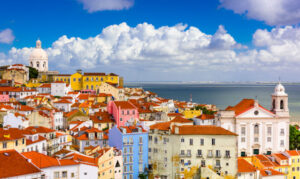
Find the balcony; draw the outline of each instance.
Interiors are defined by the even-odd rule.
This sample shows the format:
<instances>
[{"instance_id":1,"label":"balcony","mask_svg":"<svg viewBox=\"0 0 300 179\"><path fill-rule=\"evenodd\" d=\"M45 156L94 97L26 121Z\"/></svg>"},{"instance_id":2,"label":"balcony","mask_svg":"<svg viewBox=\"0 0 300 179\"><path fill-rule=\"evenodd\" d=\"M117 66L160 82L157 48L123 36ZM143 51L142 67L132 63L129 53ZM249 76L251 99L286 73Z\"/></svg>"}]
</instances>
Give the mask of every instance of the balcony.
<instances>
[{"instance_id":1,"label":"balcony","mask_svg":"<svg viewBox=\"0 0 300 179\"><path fill-rule=\"evenodd\" d=\"M221 157L220 153L219 155L216 155L215 158L221 158Z\"/></svg>"},{"instance_id":2,"label":"balcony","mask_svg":"<svg viewBox=\"0 0 300 179\"><path fill-rule=\"evenodd\" d=\"M133 142L123 142L123 145L133 145Z\"/></svg>"},{"instance_id":3,"label":"balcony","mask_svg":"<svg viewBox=\"0 0 300 179\"><path fill-rule=\"evenodd\" d=\"M208 158L213 158L213 155L212 154L208 154L207 157Z\"/></svg>"},{"instance_id":4,"label":"balcony","mask_svg":"<svg viewBox=\"0 0 300 179\"><path fill-rule=\"evenodd\" d=\"M198 158L202 158L204 156L202 154L198 154L197 152L196 157Z\"/></svg>"},{"instance_id":5,"label":"balcony","mask_svg":"<svg viewBox=\"0 0 300 179\"><path fill-rule=\"evenodd\" d=\"M191 157L191 154L180 154L180 157Z\"/></svg>"},{"instance_id":6,"label":"balcony","mask_svg":"<svg viewBox=\"0 0 300 179\"><path fill-rule=\"evenodd\" d=\"M224 158L231 158L231 156L229 155L225 155Z\"/></svg>"},{"instance_id":7,"label":"balcony","mask_svg":"<svg viewBox=\"0 0 300 179\"><path fill-rule=\"evenodd\" d=\"M216 170L220 170L221 168L221 166L219 165L215 165L214 168Z\"/></svg>"}]
</instances>

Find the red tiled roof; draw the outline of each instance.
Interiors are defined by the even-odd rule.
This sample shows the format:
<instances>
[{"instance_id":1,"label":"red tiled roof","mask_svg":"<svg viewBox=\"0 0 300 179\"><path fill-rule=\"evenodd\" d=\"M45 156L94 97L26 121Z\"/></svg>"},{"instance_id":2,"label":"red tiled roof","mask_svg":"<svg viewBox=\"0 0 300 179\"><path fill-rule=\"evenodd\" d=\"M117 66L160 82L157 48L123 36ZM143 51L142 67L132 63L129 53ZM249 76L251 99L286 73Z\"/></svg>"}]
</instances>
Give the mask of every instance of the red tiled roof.
<instances>
[{"instance_id":1,"label":"red tiled roof","mask_svg":"<svg viewBox=\"0 0 300 179\"><path fill-rule=\"evenodd\" d=\"M206 125L186 125L182 126L175 126L179 128L178 133L175 133L175 131L173 131L174 134L185 135L232 135L236 136L238 135L221 127L217 126L210 125L212 126Z\"/></svg>"},{"instance_id":2,"label":"red tiled roof","mask_svg":"<svg viewBox=\"0 0 300 179\"><path fill-rule=\"evenodd\" d=\"M197 118L202 120L213 119L216 117L214 115L204 114L203 114L197 117Z\"/></svg>"},{"instance_id":3,"label":"red tiled roof","mask_svg":"<svg viewBox=\"0 0 300 179\"><path fill-rule=\"evenodd\" d=\"M47 83L40 85L39 88L51 88L51 84Z\"/></svg>"},{"instance_id":4,"label":"red tiled roof","mask_svg":"<svg viewBox=\"0 0 300 179\"><path fill-rule=\"evenodd\" d=\"M138 132L138 127L142 129L142 132L148 132L141 127L143 126L121 126L123 127L119 127L119 129L122 133L122 129L121 131L122 128L126 129L126 133L134 133Z\"/></svg>"},{"instance_id":5,"label":"red tiled roof","mask_svg":"<svg viewBox=\"0 0 300 179\"><path fill-rule=\"evenodd\" d=\"M32 111L35 109L31 107L26 105L21 105L19 109L18 107L18 111Z\"/></svg>"},{"instance_id":6,"label":"red tiled roof","mask_svg":"<svg viewBox=\"0 0 300 179\"><path fill-rule=\"evenodd\" d=\"M168 116L171 117L179 116L183 116L183 114L179 113L168 113Z\"/></svg>"},{"instance_id":7,"label":"red tiled roof","mask_svg":"<svg viewBox=\"0 0 300 179\"><path fill-rule=\"evenodd\" d=\"M284 175L284 173L277 171L273 169L268 169L264 170L260 170L260 174L263 176L269 176L280 175Z\"/></svg>"},{"instance_id":8,"label":"red tiled roof","mask_svg":"<svg viewBox=\"0 0 300 179\"><path fill-rule=\"evenodd\" d=\"M39 133L48 133L55 132L55 130L41 126L31 126L26 128L23 130L31 131Z\"/></svg>"},{"instance_id":9,"label":"red tiled roof","mask_svg":"<svg viewBox=\"0 0 300 179\"><path fill-rule=\"evenodd\" d=\"M64 99L62 99L53 103L63 103L72 104L72 102L69 102L71 101Z\"/></svg>"},{"instance_id":10,"label":"red tiled roof","mask_svg":"<svg viewBox=\"0 0 300 179\"><path fill-rule=\"evenodd\" d=\"M37 143L42 141L47 140L45 137L38 135L38 140L32 141L33 140L26 139L26 144L27 146L32 144Z\"/></svg>"},{"instance_id":11,"label":"red tiled roof","mask_svg":"<svg viewBox=\"0 0 300 179\"><path fill-rule=\"evenodd\" d=\"M134 105L127 101L114 101L114 103L118 108L125 109L137 109Z\"/></svg>"},{"instance_id":12,"label":"red tiled roof","mask_svg":"<svg viewBox=\"0 0 300 179\"><path fill-rule=\"evenodd\" d=\"M256 168L251 164L244 159L243 158L239 158L238 161L238 173L245 173L256 172Z\"/></svg>"},{"instance_id":13,"label":"red tiled roof","mask_svg":"<svg viewBox=\"0 0 300 179\"><path fill-rule=\"evenodd\" d=\"M300 151L292 150L287 150L286 152L291 156L299 156L300 155Z\"/></svg>"},{"instance_id":14,"label":"red tiled roof","mask_svg":"<svg viewBox=\"0 0 300 179\"><path fill-rule=\"evenodd\" d=\"M91 72L86 72L85 71L84 76L105 76L106 74L105 73Z\"/></svg>"},{"instance_id":15,"label":"red tiled roof","mask_svg":"<svg viewBox=\"0 0 300 179\"><path fill-rule=\"evenodd\" d=\"M0 178L4 178L15 177L22 175L26 175L36 173L41 172L41 170L28 161L28 160L15 150L3 150L5 151L0 151Z\"/></svg>"},{"instance_id":16,"label":"red tiled roof","mask_svg":"<svg viewBox=\"0 0 300 179\"><path fill-rule=\"evenodd\" d=\"M243 99L243 100L238 103L238 104L233 107L234 106L228 106L225 110L235 111L235 114L238 115L239 115L253 108L255 103L255 100L253 99ZM258 106L265 110L269 112L269 113L273 113L272 112L266 109L260 105Z\"/></svg>"},{"instance_id":17,"label":"red tiled roof","mask_svg":"<svg viewBox=\"0 0 300 179\"><path fill-rule=\"evenodd\" d=\"M23 134L22 130L21 130L17 128L10 128L8 129L0 128L0 141L4 141L13 140L25 138Z\"/></svg>"}]
</instances>

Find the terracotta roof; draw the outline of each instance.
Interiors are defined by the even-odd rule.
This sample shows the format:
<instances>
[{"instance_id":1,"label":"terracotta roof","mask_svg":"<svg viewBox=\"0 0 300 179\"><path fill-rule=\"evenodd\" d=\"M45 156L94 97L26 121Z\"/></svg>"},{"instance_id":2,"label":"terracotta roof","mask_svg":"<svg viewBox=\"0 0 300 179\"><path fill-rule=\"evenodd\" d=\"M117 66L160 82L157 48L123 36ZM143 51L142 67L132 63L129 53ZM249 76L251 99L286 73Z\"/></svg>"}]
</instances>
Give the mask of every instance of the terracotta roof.
<instances>
[{"instance_id":1,"label":"terracotta roof","mask_svg":"<svg viewBox=\"0 0 300 179\"><path fill-rule=\"evenodd\" d=\"M90 115L90 119L93 121L94 125L96 123L111 123L115 122L113 121L111 116L108 112L104 111L106 112L98 112L91 116Z\"/></svg>"},{"instance_id":2,"label":"terracotta roof","mask_svg":"<svg viewBox=\"0 0 300 179\"><path fill-rule=\"evenodd\" d=\"M253 99L244 99L237 104L238 105L232 106L228 106L225 110L235 111L235 114L238 115L239 115L253 108L255 103L255 100ZM269 113L273 113L272 112L266 109L260 105L258 106L265 110L269 112Z\"/></svg>"},{"instance_id":3,"label":"terracotta roof","mask_svg":"<svg viewBox=\"0 0 300 179\"><path fill-rule=\"evenodd\" d=\"M72 104L72 102L69 102L71 101L64 99L62 99L53 103L63 103Z\"/></svg>"},{"instance_id":4,"label":"terracotta roof","mask_svg":"<svg viewBox=\"0 0 300 179\"><path fill-rule=\"evenodd\" d=\"M114 101L115 105L119 108L124 109L137 109L134 105L127 101Z\"/></svg>"},{"instance_id":5,"label":"terracotta roof","mask_svg":"<svg viewBox=\"0 0 300 179\"><path fill-rule=\"evenodd\" d=\"M232 135L236 136L238 135L221 127L210 125L212 126L206 125L186 125L182 126L175 126L179 128L178 133L175 133L175 131L173 131L174 134L185 135Z\"/></svg>"},{"instance_id":6,"label":"terracotta roof","mask_svg":"<svg viewBox=\"0 0 300 179\"><path fill-rule=\"evenodd\" d=\"M31 107L26 105L22 105L17 109L20 111L32 111L35 109Z\"/></svg>"},{"instance_id":7,"label":"terracotta roof","mask_svg":"<svg viewBox=\"0 0 300 179\"><path fill-rule=\"evenodd\" d=\"M27 146L32 144L40 142L45 140L46 142L47 139L45 137L38 135L38 139L34 141L27 139L26 140L26 144Z\"/></svg>"},{"instance_id":8,"label":"terracotta roof","mask_svg":"<svg viewBox=\"0 0 300 179\"><path fill-rule=\"evenodd\" d=\"M238 158L238 173L245 173L256 172L256 168L251 164L249 162L242 158Z\"/></svg>"},{"instance_id":9,"label":"terracotta roof","mask_svg":"<svg viewBox=\"0 0 300 179\"><path fill-rule=\"evenodd\" d=\"M0 141L4 141L13 140L25 138L23 134L23 131L17 128L10 128L8 129L0 128Z\"/></svg>"},{"instance_id":10,"label":"terracotta roof","mask_svg":"<svg viewBox=\"0 0 300 179\"><path fill-rule=\"evenodd\" d=\"M30 151L32 152L26 152L22 153L26 158L31 159L32 163L34 163L37 167L42 168L46 168L54 166L59 166L59 162L58 159L42 154L34 151Z\"/></svg>"},{"instance_id":11,"label":"terracotta roof","mask_svg":"<svg viewBox=\"0 0 300 179\"><path fill-rule=\"evenodd\" d=\"M216 117L214 115L204 114L203 114L197 117L197 118L202 120L213 119Z\"/></svg>"},{"instance_id":12,"label":"terracotta roof","mask_svg":"<svg viewBox=\"0 0 300 179\"><path fill-rule=\"evenodd\" d=\"M193 121L187 119L180 116L177 116L172 120L169 122L180 123L187 123L191 122L192 124Z\"/></svg>"},{"instance_id":13,"label":"terracotta roof","mask_svg":"<svg viewBox=\"0 0 300 179\"><path fill-rule=\"evenodd\" d=\"M55 132L55 130L41 126L31 126L26 128L23 130L31 131L39 133L48 133Z\"/></svg>"},{"instance_id":14,"label":"terracotta roof","mask_svg":"<svg viewBox=\"0 0 300 179\"><path fill-rule=\"evenodd\" d=\"M138 127L141 128L143 133L146 132L148 132L141 127L143 126L121 126L123 127L118 127L121 132L123 131L120 129L123 129L121 128L126 129L126 133L138 133Z\"/></svg>"},{"instance_id":15,"label":"terracotta roof","mask_svg":"<svg viewBox=\"0 0 300 179\"><path fill-rule=\"evenodd\" d=\"M39 88L51 88L51 84L47 83L40 85Z\"/></svg>"},{"instance_id":16,"label":"terracotta roof","mask_svg":"<svg viewBox=\"0 0 300 179\"><path fill-rule=\"evenodd\" d=\"M87 100L89 98L89 94L80 94L77 98L80 100Z\"/></svg>"},{"instance_id":17,"label":"terracotta roof","mask_svg":"<svg viewBox=\"0 0 300 179\"><path fill-rule=\"evenodd\" d=\"M170 128L170 126L171 122L163 122L159 123L158 121L158 123L151 125L150 128L151 130L156 129L164 131L168 131Z\"/></svg>"},{"instance_id":18,"label":"terracotta roof","mask_svg":"<svg viewBox=\"0 0 300 179\"><path fill-rule=\"evenodd\" d=\"M83 76L104 76L107 74L103 73L91 72L87 72L83 74L85 75Z\"/></svg>"},{"instance_id":19,"label":"terracotta roof","mask_svg":"<svg viewBox=\"0 0 300 179\"><path fill-rule=\"evenodd\" d=\"M36 173L41 172L41 170L28 161L26 158L16 151L14 150L3 150L5 151L0 151L0 178L5 178L14 177L22 175L26 175Z\"/></svg>"},{"instance_id":20,"label":"terracotta roof","mask_svg":"<svg viewBox=\"0 0 300 179\"><path fill-rule=\"evenodd\" d=\"M183 116L183 114L179 113L168 113L168 116L171 117L179 116Z\"/></svg>"},{"instance_id":21,"label":"terracotta roof","mask_svg":"<svg viewBox=\"0 0 300 179\"><path fill-rule=\"evenodd\" d=\"M299 156L300 155L300 151L292 150L286 150L288 151L284 151L286 152L291 156Z\"/></svg>"},{"instance_id":22,"label":"terracotta roof","mask_svg":"<svg viewBox=\"0 0 300 179\"><path fill-rule=\"evenodd\" d=\"M272 156L274 156L280 159L281 160L288 160L288 157L280 153L273 153Z\"/></svg>"},{"instance_id":23,"label":"terracotta roof","mask_svg":"<svg viewBox=\"0 0 300 179\"><path fill-rule=\"evenodd\" d=\"M263 176L269 176L280 175L284 175L284 173L277 171L273 169L267 169L263 170L260 170L260 174Z\"/></svg>"}]
</instances>

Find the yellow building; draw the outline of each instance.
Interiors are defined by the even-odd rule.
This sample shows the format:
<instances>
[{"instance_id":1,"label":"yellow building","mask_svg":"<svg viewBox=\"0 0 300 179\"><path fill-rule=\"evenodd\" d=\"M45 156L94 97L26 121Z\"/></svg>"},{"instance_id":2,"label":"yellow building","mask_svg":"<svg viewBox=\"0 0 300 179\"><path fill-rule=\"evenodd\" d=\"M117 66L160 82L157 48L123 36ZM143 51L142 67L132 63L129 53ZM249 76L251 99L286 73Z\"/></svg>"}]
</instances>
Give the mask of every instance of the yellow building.
<instances>
[{"instance_id":1,"label":"yellow building","mask_svg":"<svg viewBox=\"0 0 300 179\"><path fill-rule=\"evenodd\" d=\"M77 91L82 90L83 86L82 88L82 76L81 71L78 70L77 72L71 75L71 80L70 78L71 82L71 86L72 90Z\"/></svg>"},{"instance_id":2,"label":"yellow building","mask_svg":"<svg viewBox=\"0 0 300 179\"><path fill-rule=\"evenodd\" d=\"M289 156L291 165L290 164L289 171L288 179L300 179L300 151L292 150L288 151L283 152L288 156Z\"/></svg>"},{"instance_id":3,"label":"yellow building","mask_svg":"<svg viewBox=\"0 0 300 179\"><path fill-rule=\"evenodd\" d=\"M113 147L109 147L111 148L106 148L100 149L100 150L95 153L97 153L99 157L98 158L98 178L105 179L111 179L115 178L114 175L114 155Z\"/></svg>"},{"instance_id":4,"label":"yellow building","mask_svg":"<svg viewBox=\"0 0 300 179\"><path fill-rule=\"evenodd\" d=\"M16 128L0 128L0 151L12 149L14 149L19 152L24 152L26 147L26 139L21 130Z\"/></svg>"},{"instance_id":5,"label":"yellow building","mask_svg":"<svg viewBox=\"0 0 300 179\"><path fill-rule=\"evenodd\" d=\"M115 100L119 101L123 101L125 100L125 96L124 89L123 87L119 87L115 85L111 84L113 83L103 82L105 83L100 84L100 86L96 88L97 93L111 94L114 98Z\"/></svg>"},{"instance_id":6,"label":"yellow building","mask_svg":"<svg viewBox=\"0 0 300 179\"><path fill-rule=\"evenodd\" d=\"M194 110L188 109L184 111L183 110L183 114L185 118L190 119L201 115L202 113L202 111L200 110Z\"/></svg>"},{"instance_id":7,"label":"yellow building","mask_svg":"<svg viewBox=\"0 0 300 179\"><path fill-rule=\"evenodd\" d=\"M62 81L68 84L70 83L70 79L71 75L69 74L57 74L59 75L54 75L53 77L54 81Z\"/></svg>"}]
</instances>

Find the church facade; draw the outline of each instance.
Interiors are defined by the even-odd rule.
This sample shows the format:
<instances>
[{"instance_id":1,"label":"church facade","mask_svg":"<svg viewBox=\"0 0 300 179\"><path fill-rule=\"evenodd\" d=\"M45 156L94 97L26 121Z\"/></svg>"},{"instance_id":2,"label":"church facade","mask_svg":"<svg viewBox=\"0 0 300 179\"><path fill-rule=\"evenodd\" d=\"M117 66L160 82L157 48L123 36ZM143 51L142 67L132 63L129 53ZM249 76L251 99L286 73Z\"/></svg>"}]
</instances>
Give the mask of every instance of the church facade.
<instances>
[{"instance_id":1,"label":"church facade","mask_svg":"<svg viewBox=\"0 0 300 179\"><path fill-rule=\"evenodd\" d=\"M244 99L235 106L228 106L225 110L221 111L217 114L217 120L219 124L222 127L235 133L238 134L238 152L239 156L248 156L258 154L271 154L271 153L284 151L289 149L289 123L290 119L288 105L288 94L286 94L284 86L280 83L278 83L274 90L274 92L271 96L271 110L266 109L258 103L258 100L250 99Z\"/></svg>"}]
</instances>

